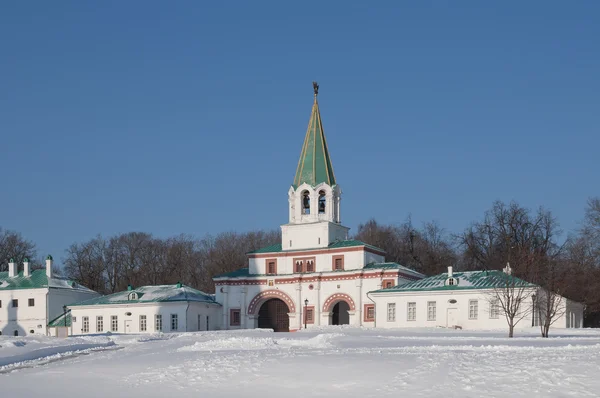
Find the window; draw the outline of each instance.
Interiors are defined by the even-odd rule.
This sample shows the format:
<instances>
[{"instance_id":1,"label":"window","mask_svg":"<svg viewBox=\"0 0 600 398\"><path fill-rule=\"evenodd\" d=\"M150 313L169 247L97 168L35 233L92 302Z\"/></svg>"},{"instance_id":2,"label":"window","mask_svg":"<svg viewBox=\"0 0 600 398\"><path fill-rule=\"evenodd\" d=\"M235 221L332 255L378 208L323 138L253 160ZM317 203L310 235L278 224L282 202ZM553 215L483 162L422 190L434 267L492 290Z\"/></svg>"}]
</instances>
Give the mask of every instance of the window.
<instances>
[{"instance_id":1,"label":"window","mask_svg":"<svg viewBox=\"0 0 600 398\"><path fill-rule=\"evenodd\" d=\"M364 318L363 318L365 322L371 322L375 320L375 309L373 304L365 304L364 307Z\"/></svg>"},{"instance_id":2,"label":"window","mask_svg":"<svg viewBox=\"0 0 600 398\"><path fill-rule=\"evenodd\" d=\"M303 271L303 265L302 261L296 261L295 266L296 270L294 271L297 273L302 273Z\"/></svg>"},{"instance_id":3,"label":"window","mask_svg":"<svg viewBox=\"0 0 600 398\"><path fill-rule=\"evenodd\" d=\"M2 308L2 302L0 299L0 308Z\"/></svg>"},{"instance_id":4,"label":"window","mask_svg":"<svg viewBox=\"0 0 600 398\"><path fill-rule=\"evenodd\" d=\"M33 307L35 304L34 305L35 301L33 298L29 298L31 299L28 299L28 305L29 307Z\"/></svg>"},{"instance_id":5,"label":"window","mask_svg":"<svg viewBox=\"0 0 600 398\"><path fill-rule=\"evenodd\" d=\"M450 286L456 285L456 280L453 278L449 278L447 281L447 285Z\"/></svg>"},{"instance_id":6,"label":"window","mask_svg":"<svg viewBox=\"0 0 600 398\"><path fill-rule=\"evenodd\" d=\"M99 333L103 332L103 316L97 316L96 319L97 324L96 325L96 331Z\"/></svg>"},{"instance_id":7,"label":"window","mask_svg":"<svg viewBox=\"0 0 600 398\"><path fill-rule=\"evenodd\" d=\"M492 319L498 319L499 317L499 304L498 299L494 299L490 301L490 308L489 312L491 320Z\"/></svg>"},{"instance_id":8,"label":"window","mask_svg":"<svg viewBox=\"0 0 600 398\"><path fill-rule=\"evenodd\" d=\"M416 319L416 302L410 302L408 303L407 304L407 320L410 321L415 321Z\"/></svg>"},{"instance_id":9,"label":"window","mask_svg":"<svg viewBox=\"0 0 600 398\"><path fill-rule=\"evenodd\" d=\"M469 300L469 319L477 319L478 317L478 301L476 300Z\"/></svg>"},{"instance_id":10,"label":"window","mask_svg":"<svg viewBox=\"0 0 600 398\"><path fill-rule=\"evenodd\" d=\"M141 315L139 317L139 321L140 325L139 327L141 332L145 332L147 329L147 320L146 315Z\"/></svg>"},{"instance_id":11,"label":"window","mask_svg":"<svg viewBox=\"0 0 600 398\"><path fill-rule=\"evenodd\" d=\"M277 263L276 259L267 259L266 262L266 268L265 273L269 275L272 275L277 273Z\"/></svg>"},{"instance_id":12,"label":"window","mask_svg":"<svg viewBox=\"0 0 600 398\"><path fill-rule=\"evenodd\" d=\"M240 309L231 309L230 312L230 326L240 326L241 322L241 318Z\"/></svg>"},{"instance_id":13,"label":"window","mask_svg":"<svg viewBox=\"0 0 600 398\"><path fill-rule=\"evenodd\" d=\"M209 316L206 316L206 329L208 332L209 328Z\"/></svg>"},{"instance_id":14,"label":"window","mask_svg":"<svg viewBox=\"0 0 600 398\"><path fill-rule=\"evenodd\" d=\"M314 272L314 261L312 260L307 260L306 265L306 272Z\"/></svg>"},{"instance_id":15,"label":"window","mask_svg":"<svg viewBox=\"0 0 600 398\"><path fill-rule=\"evenodd\" d=\"M18 299L13 299L12 302L12 306L13 308L17 308L18 306Z\"/></svg>"},{"instance_id":16,"label":"window","mask_svg":"<svg viewBox=\"0 0 600 398\"><path fill-rule=\"evenodd\" d=\"M77 317L73 316L72 317L72 323L76 323L77 321Z\"/></svg>"},{"instance_id":17,"label":"window","mask_svg":"<svg viewBox=\"0 0 600 398\"><path fill-rule=\"evenodd\" d=\"M178 315L176 314L171 314L171 331L177 331L178 329Z\"/></svg>"},{"instance_id":18,"label":"window","mask_svg":"<svg viewBox=\"0 0 600 398\"><path fill-rule=\"evenodd\" d=\"M89 317L85 316L83 317L82 318L83 323L82 328L82 332L84 333L88 333L89 331Z\"/></svg>"},{"instance_id":19,"label":"window","mask_svg":"<svg viewBox=\"0 0 600 398\"><path fill-rule=\"evenodd\" d=\"M337 270L343 270L344 268L344 257L343 255L339 255L337 256L333 256L332 261L333 261L332 268L334 271Z\"/></svg>"},{"instance_id":20,"label":"window","mask_svg":"<svg viewBox=\"0 0 600 398\"><path fill-rule=\"evenodd\" d=\"M318 214L323 214L325 213L326 203L326 195L324 191L321 191L320 190L319 195Z\"/></svg>"},{"instance_id":21,"label":"window","mask_svg":"<svg viewBox=\"0 0 600 398\"><path fill-rule=\"evenodd\" d=\"M302 214L310 214L310 195L308 191L304 191L302 194Z\"/></svg>"},{"instance_id":22,"label":"window","mask_svg":"<svg viewBox=\"0 0 600 398\"><path fill-rule=\"evenodd\" d=\"M118 330L118 316L114 315L112 316L111 317L111 331L113 332L117 332Z\"/></svg>"},{"instance_id":23,"label":"window","mask_svg":"<svg viewBox=\"0 0 600 398\"><path fill-rule=\"evenodd\" d=\"M155 331L162 331L162 315L158 314L156 315L155 316Z\"/></svg>"},{"instance_id":24,"label":"window","mask_svg":"<svg viewBox=\"0 0 600 398\"><path fill-rule=\"evenodd\" d=\"M436 319L436 302L434 301L429 301L427 304L427 320L430 321L435 321Z\"/></svg>"},{"instance_id":25,"label":"window","mask_svg":"<svg viewBox=\"0 0 600 398\"><path fill-rule=\"evenodd\" d=\"M197 330L200 331L201 331L201 317L203 316L199 315L197 317Z\"/></svg>"},{"instance_id":26,"label":"window","mask_svg":"<svg viewBox=\"0 0 600 398\"><path fill-rule=\"evenodd\" d=\"M18 330L14 330L14 334L13 332L14 336L18 336L19 334L18 335Z\"/></svg>"},{"instance_id":27,"label":"window","mask_svg":"<svg viewBox=\"0 0 600 398\"><path fill-rule=\"evenodd\" d=\"M390 288L395 286L395 281L392 279L386 279L382 281L382 287L385 288Z\"/></svg>"},{"instance_id":28,"label":"window","mask_svg":"<svg viewBox=\"0 0 600 398\"><path fill-rule=\"evenodd\" d=\"M314 306L305 306L304 309L304 315L305 323L308 324L314 324Z\"/></svg>"},{"instance_id":29,"label":"window","mask_svg":"<svg viewBox=\"0 0 600 398\"><path fill-rule=\"evenodd\" d=\"M390 322L395 322L396 318L396 304L394 303L388 303L387 306L387 321Z\"/></svg>"}]
</instances>

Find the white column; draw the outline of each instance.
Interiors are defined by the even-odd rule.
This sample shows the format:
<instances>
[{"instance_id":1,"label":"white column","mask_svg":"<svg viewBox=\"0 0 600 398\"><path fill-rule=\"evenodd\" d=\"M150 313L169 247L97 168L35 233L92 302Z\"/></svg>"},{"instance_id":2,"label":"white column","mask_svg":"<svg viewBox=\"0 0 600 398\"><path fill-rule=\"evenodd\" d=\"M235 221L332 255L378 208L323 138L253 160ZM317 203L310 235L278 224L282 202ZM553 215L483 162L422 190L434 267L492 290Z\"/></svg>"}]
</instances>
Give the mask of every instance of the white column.
<instances>
[{"instance_id":1,"label":"white column","mask_svg":"<svg viewBox=\"0 0 600 398\"><path fill-rule=\"evenodd\" d=\"M242 299L240 317L241 323L240 328L244 329L247 328L247 296L248 288L249 287L245 286L242 289Z\"/></svg>"},{"instance_id":2,"label":"white column","mask_svg":"<svg viewBox=\"0 0 600 398\"><path fill-rule=\"evenodd\" d=\"M315 309L314 318L315 326L319 326L321 323L321 295L320 282L319 282L314 286L314 290L316 291L316 297Z\"/></svg>"},{"instance_id":3,"label":"white column","mask_svg":"<svg viewBox=\"0 0 600 398\"><path fill-rule=\"evenodd\" d=\"M355 301L356 309L355 311L358 317L357 325L362 326L363 324L363 318L362 314L363 306L363 299L362 290L363 280L364 279L360 278L356 280L356 286L358 289L358 296L356 300Z\"/></svg>"},{"instance_id":4,"label":"white column","mask_svg":"<svg viewBox=\"0 0 600 398\"><path fill-rule=\"evenodd\" d=\"M223 330L228 330L229 328L229 324L228 320L229 316L229 286L222 286L223 292L223 304L222 306L223 310L222 317L222 324Z\"/></svg>"}]
</instances>

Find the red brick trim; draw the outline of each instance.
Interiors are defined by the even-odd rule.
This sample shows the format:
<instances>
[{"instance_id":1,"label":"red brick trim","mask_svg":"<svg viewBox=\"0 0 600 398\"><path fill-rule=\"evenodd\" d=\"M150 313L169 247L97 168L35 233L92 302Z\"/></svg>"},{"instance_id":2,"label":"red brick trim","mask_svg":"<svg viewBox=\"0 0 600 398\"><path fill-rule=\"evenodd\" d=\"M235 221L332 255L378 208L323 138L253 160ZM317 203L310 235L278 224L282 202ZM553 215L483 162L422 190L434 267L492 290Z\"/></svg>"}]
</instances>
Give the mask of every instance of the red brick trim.
<instances>
[{"instance_id":1,"label":"red brick trim","mask_svg":"<svg viewBox=\"0 0 600 398\"><path fill-rule=\"evenodd\" d=\"M277 273L277 259L275 258L269 258L265 260L265 274L268 275L276 275ZM270 263L274 263L274 272L268 272L270 271L269 268Z\"/></svg>"},{"instance_id":2,"label":"red brick trim","mask_svg":"<svg viewBox=\"0 0 600 398\"><path fill-rule=\"evenodd\" d=\"M280 299L286 303L290 312L292 313L296 312L294 302L292 298L281 290L269 290L258 293L252 300L249 305L247 314L255 314L256 310L260 307L259 303L260 304L265 301L272 298L276 298Z\"/></svg>"},{"instance_id":3,"label":"red brick trim","mask_svg":"<svg viewBox=\"0 0 600 398\"><path fill-rule=\"evenodd\" d=\"M344 255L335 255L333 256L332 257L332 269L333 271L337 271L344 270ZM336 262L337 260L341 260L341 268L336 269Z\"/></svg>"},{"instance_id":4,"label":"red brick trim","mask_svg":"<svg viewBox=\"0 0 600 398\"><path fill-rule=\"evenodd\" d=\"M315 272L316 266L316 257L296 257L298 258L293 258L293 273ZM307 263L308 261L312 261L313 262L312 267L312 271L308 271ZM300 271L297 270L297 262L302 262L300 269Z\"/></svg>"},{"instance_id":5,"label":"red brick trim","mask_svg":"<svg viewBox=\"0 0 600 398\"><path fill-rule=\"evenodd\" d=\"M313 306L306 306L304 307L303 308L303 322L307 324L314 324L315 320L315 315L316 317L315 311L315 307ZM312 312L312 319L308 319L307 314L308 310Z\"/></svg>"},{"instance_id":6,"label":"red brick trim","mask_svg":"<svg viewBox=\"0 0 600 398\"><path fill-rule=\"evenodd\" d=\"M345 301L349 306L351 311L356 309L355 304L352 298L348 295L344 293L335 293L327 298L324 303L322 312L329 312L336 303L340 301Z\"/></svg>"},{"instance_id":7,"label":"red brick trim","mask_svg":"<svg viewBox=\"0 0 600 398\"><path fill-rule=\"evenodd\" d=\"M364 322L374 322L375 318L375 305L373 304L364 304L363 321ZM373 311L373 316L371 317L368 316L369 310L370 309L374 310Z\"/></svg>"},{"instance_id":8,"label":"red brick trim","mask_svg":"<svg viewBox=\"0 0 600 398\"><path fill-rule=\"evenodd\" d=\"M389 276L395 277L400 276L405 279L412 281L421 279L411 275L407 275L397 271L389 271L384 273L380 272L363 273L359 272L354 273L346 272L341 272L336 275L322 275L300 276L288 277L278 276L274 278L276 284L296 284L302 282L307 282L314 283L320 281L336 281L360 279L366 279L379 278ZM222 279L215 281L215 285L219 286L222 285L267 285L267 280L263 276L253 278L251 279L239 279L235 278L227 279Z\"/></svg>"},{"instance_id":9,"label":"red brick trim","mask_svg":"<svg viewBox=\"0 0 600 398\"><path fill-rule=\"evenodd\" d=\"M293 251L277 252L252 254L248 254L248 258L267 258L275 256L280 257L290 257L306 255L308 251L310 255L326 254L343 253L358 251L365 251L376 254L384 256L386 253L364 246L353 246L355 247L340 248L328 249L306 250Z\"/></svg>"},{"instance_id":10,"label":"red brick trim","mask_svg":"<svg viewBox=\"0 0 600 398\"><path fill-rule=\"evenodd\" d=\"M396 285L396 281L393 279L383 279L382 282L382 288L393 287ZM391 283L391 286L388 286L386 285L390 283Z\"/></svg>"},{"instance_id":11,"label":"red brick trim","mask_svg":"<svg viewBox=\"0 0 600 398\"><path fill-rule=\"evenodd\" d=\"M240 326L241 322L241 310L238 308L234 308L236 309L230 309L230 326ZM234 322L234 313L237 312L238 314L238 321L236 322Z\"/></svg>"}]
</instances>

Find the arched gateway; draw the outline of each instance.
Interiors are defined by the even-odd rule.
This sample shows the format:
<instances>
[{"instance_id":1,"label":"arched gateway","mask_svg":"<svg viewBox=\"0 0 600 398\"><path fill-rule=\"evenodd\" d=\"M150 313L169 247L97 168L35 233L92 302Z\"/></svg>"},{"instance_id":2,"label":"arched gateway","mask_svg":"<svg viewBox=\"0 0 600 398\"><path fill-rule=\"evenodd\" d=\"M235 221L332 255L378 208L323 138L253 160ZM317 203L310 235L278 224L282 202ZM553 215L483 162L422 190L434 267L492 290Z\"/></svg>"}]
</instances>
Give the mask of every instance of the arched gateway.
<instances>
[{"instance_id":1,"label":"arched gateway","mask_svg":"<svg viewBox=\"0 0 600 398\"><path fill-rule=\"evenodd\" d=\"M324 303L323 308L323 312L330 312L329 320L329 324L334 325L346 325L350 323L350 315L349 311L354 311L356 308L352 297L344 293L337 293L330 296Z\"/></svg>"},{"instance_id":2,"label":"arched gateway","mask_svg":"<svg viewBox=\"0 0 600 398\"><path fill-rule=\"evenodd\" d=\"M257 323L257 328L270 328L277 332L289 332L289 317L288 313L293 313L296 309L293 301L289 295L279 290L267 290L256 295L250 303L248 310L249 315L258 314Z\"/></svg>"}]
</instances>

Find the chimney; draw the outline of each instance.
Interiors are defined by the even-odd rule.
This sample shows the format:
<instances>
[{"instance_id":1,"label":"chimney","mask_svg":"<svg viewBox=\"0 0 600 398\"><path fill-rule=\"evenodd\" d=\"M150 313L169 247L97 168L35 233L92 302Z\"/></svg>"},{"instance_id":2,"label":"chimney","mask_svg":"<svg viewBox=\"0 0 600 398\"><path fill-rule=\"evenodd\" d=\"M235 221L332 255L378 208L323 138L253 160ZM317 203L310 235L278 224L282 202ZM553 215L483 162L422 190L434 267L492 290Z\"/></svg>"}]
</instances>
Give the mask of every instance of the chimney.
<instances>
[{"instance_id":1,"label":"chimney","mask_svg":"<svg viewBox=\"0 0 600 398\"><path fill-rule=\"evenodd\" d=\"M51 278L52 276L52 267L53 259L51 255L48 255L46 258L46 274L48 278Z\"/></svg>"},{"instance_id":2,"label":"chimney","mask_svg":"<svg viewBox=\"0 0 600 398\"><path fill-rule=\"evenodd\" d=\"M9 272L8 276L12 278L16 276L17 272L17 268L13 258L12 257L9 261Z\"/></svg>"},{"instance_id":3,"label":"chimney","mask_svg":"<svg viewBox=\"0 0 600 398\"><path fill-rule=\"evenodd\" d=\"M510 275L512 274L512 270L509 263L507 261L507 266L503 269L504 273L508 274L506 275Z\"/></svg>"},{"instance_id":4,"label":"chimney","mask_svg":"<svg viewBox=\"0 0 600 398\"><path fill-rule=\"evenodd\" d=\"M23 276L25 277L29 277L30 275L30 263L28 258L25 258L23 264L24 268L23 269Z\"/></svg>"},{"instance_id":5,"label":"chimney","mask_svg":"<svg viewBox=\"0 0 600 398\"><path fill-rule=\"evenodd\" d=\"M452 266L448 266L448 278L452 278L453 276L453 268Z\"/></svg>"},{"instance_id":6,"label":"chimney","mask_svg":"<svg viewBox=\"0 0 600 398\"><path fill-rule=\"evenodd\" d=\"M132 291L133 289L131 284L128 284L127 289L128 291Z\"/></svg>"}]
</instances>

